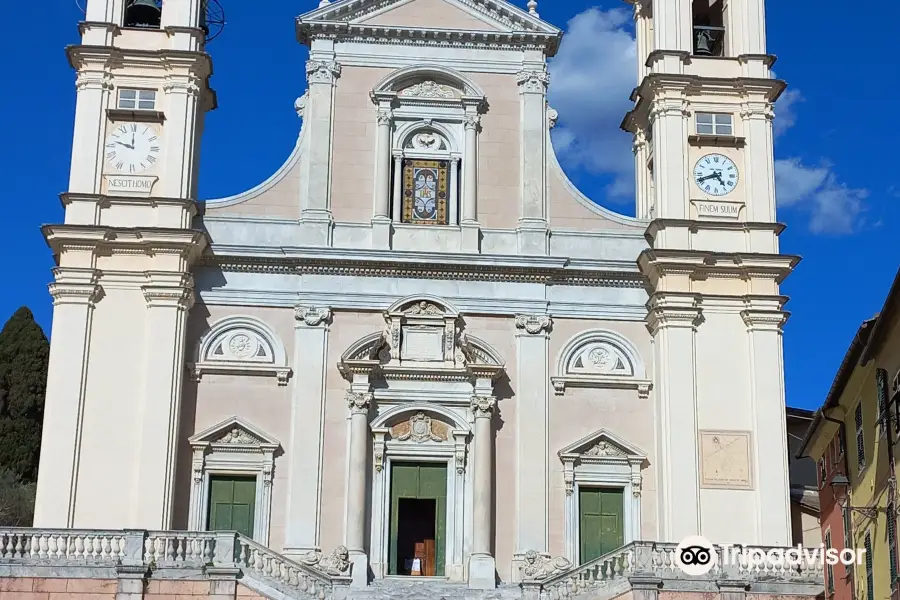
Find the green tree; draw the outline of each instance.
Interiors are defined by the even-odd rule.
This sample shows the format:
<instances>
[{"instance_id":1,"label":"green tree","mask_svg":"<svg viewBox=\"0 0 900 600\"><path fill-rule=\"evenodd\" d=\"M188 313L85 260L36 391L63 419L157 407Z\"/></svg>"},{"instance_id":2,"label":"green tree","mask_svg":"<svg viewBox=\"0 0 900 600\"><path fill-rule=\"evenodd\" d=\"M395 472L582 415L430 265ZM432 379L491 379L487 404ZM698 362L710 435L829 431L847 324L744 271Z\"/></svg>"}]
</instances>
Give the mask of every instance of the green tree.
<instances>
[{"instance_id":1,"label":"green tree","mask_svg":"<svg viewBox=\"0 0 900 600\"><path fill-rule=\"evenodd\" d=\"M0 332L0 470L11 474L24 484L36 482L38 466L49 353L49 343L40 326L35 322L32 312L26 307L21 307L11 317Z\"/></svg>"}]
</instances>

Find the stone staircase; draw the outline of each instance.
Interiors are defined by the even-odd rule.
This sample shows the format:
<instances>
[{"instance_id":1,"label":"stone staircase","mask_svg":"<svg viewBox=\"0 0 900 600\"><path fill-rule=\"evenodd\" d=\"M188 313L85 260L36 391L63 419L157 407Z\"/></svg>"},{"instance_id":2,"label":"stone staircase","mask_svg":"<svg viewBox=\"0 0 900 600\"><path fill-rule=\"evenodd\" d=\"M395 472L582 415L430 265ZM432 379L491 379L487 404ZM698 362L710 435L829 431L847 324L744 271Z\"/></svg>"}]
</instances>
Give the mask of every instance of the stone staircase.
<instances>
[{"instance_id":1,"label":"stone staircase","mask_svg":"<svg viewBox=\"0 0 900 600\"><path fill-rule=\"evenodd\" d=\"M366 589L350 589L347 600L519 600L523 597L520 585L502 585L494 590L472 590L464 583L452 583L440 578L407 578L396 577L373 581Z\"/></svg>"}]
</instances>

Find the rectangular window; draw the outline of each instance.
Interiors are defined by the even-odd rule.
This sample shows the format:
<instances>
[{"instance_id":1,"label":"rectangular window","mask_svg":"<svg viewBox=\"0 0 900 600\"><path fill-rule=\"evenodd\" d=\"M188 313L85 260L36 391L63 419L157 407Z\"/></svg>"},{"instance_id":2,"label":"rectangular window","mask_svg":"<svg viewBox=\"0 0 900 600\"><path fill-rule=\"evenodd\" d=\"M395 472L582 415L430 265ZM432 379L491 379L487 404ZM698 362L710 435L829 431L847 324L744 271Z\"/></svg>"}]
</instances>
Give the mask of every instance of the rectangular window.
<instances>
[{"instance_id":1,"label":"rectangular window","mask_svg":"<svg viewBox=\"0 0 900 600\"><path fill-rule=\"evenodd\" d=\"M887 372L883 369L876 369L875 377L876 379L876 389L878 404L878 425L879 435L883 437L886 435L888 427L887 406L888 393L887 388Z\"/></svg>"},{"instance_id":2,"label":"rectangular window","mask_svg":"<svg viewBox=\"0 0 900 600\"><path fill-rule=\"evenodd\" d=\"M155 110L156 91L152 90L120 89L119 93L118 108L122 109L143 110Z\"/></svg>"},{"instance_id":3,"label":"rectangular window","mask_svg":"<svg viewBox=\"0 0 900 600\"><path fill-rule=\"evenodd\" d=\"M449 225L449 162L441 160L404 160L402 172L402 202L401 221L405 223L425 225Z\"/></svg>"},{"instance_id":4,"label":"rectangular window","mask_svg":"<svg viewBox=\"0 0 900 600\"><path fill-rule=\"evenodd\" d=\"M846 450L845 430L843 425L841 425L838 430L838 435L837 433L838 441L838 454L837 458L840 459L844 454Z\"/></svg>"},{"instance_id":5,"label":"rectangular window","mask_svg":"<svg viewBox=\"0 0 900 600\"><path fill-rule=\"evenodd\" d=\"M866 592L867 596L867 600L874 600L874 583L873 562L871 536L869 531L867 531L864 538L865 558L866 578L867 588Z\"/></svg>"},{"instance_id":6,"label":"rectangular window","mask_svg":"<svg viewBox=\"0 0 900 600\"><path fill-rule=\"evenodd\" d=\"M897 551L896 528L896 517L895 506L892 501L887 508L887 533L889 548L890 572L890 578L892 586L897 577Z\"/></svg>"},{"instance_id":7,"label":"rectangular window","mask_svg":"<svg viewBox=\"0 0 900 600\"><path fill-rule=\"evenodd\" d=\"M866 465L865 454L865 448L863 424L863 407L861 401L856 407L854 416L855 422L856 445L857 453L857 462L858 472L862 471Z\"/></svg>"},{"instance_id":8,"label":"rectangular window","mask_svg":"<svg viewBox=\"0 0 900 600\"><path fill-rule=\"evenodd\" d=\"M733 135L732 115L719 113L696 113L696 134L718 135L727 136Z\"/></svg>"},{"instance_id":9,"label":"rectangular window","mask_svg":"<svg viewBox=\"0 0 900 600\"><path fill-rule=\"evenodd\" d=\"M826 563L826 580L827 592L829 595L834 593L834 578L833 565ZM831 532L827 531L825 535L825 540L824 540L826 551L832 547Z\"/></svg>"},{"instance_id":10,"label":"rectangular window","mask_svg":"<svg viewBox=\"0 0 900 600\"><path fill-rule=\"evenodd\" d=\"M827 470L826 461L824 457L819 459L819 476L820 488L824 488L826 483L827 477Z\"/></svg>"}]
</instances>

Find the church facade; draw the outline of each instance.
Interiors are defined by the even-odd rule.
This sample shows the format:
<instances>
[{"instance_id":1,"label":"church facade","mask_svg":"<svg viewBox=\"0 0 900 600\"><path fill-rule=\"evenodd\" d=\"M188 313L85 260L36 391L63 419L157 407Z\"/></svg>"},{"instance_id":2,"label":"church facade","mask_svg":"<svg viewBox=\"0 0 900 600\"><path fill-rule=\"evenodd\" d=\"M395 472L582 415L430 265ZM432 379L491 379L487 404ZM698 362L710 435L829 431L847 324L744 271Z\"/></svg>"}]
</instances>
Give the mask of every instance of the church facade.
<instances>
[{"instance_id":1,"label":"church facade","mask_svg":"<svg viewBox=\"0 0 900 600\"><path fill-rule=\"evenodd\" d=\"M298 40L309 47L306 93L294 104L303 122L293 154L265 183L231 198L197 200L198 160L205 113L216 107L199 0L166 0L157 23L121 27L133 6L124 0L89 0L80 44L67 49L78 89L72 164L64 222L43 229L58 262L50 288L55 307L35 527L76 529L233 530L290 558L346 546L354 585L403 574L442 577L481 588L518 581L534 554L557 558L558 565L583 565L636 540L675 542L698 533L715 542L783 546L791 541L781 335L787 315L779 286L799 259L779 253L774 194L772 107L786 85L772 76L765 43L763 0L700 3L687 0L639 0L633 3L638 52L634 106L622 123L634 140L637 218L612 213L578 191L559 166L550 135L559 115L547 102L548 62L558 50L562 31L539 18L535 1L522 8L504 0L328 0L296 20Z\"/></svg>"}]
</instances>

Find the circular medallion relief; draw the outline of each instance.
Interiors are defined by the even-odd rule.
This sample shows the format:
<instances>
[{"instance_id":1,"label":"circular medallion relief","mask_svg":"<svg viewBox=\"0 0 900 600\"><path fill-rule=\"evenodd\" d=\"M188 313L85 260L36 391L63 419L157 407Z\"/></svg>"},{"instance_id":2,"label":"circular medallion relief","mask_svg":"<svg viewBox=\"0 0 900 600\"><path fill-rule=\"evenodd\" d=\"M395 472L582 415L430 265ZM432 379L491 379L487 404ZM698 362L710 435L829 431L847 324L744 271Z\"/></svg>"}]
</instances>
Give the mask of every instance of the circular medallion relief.
<instances>
[{"instance_id":1,"label":"circular medallion relief","mask_svg":"<svg viewBox=\"0 0 900 600\"><path fill-rule=\"evenodd\" d=\"M607 348L602 346L598 346L589 351L588 358L593 367L601 371L612 371L616 365L616 359L613 353Z\"/></svg>"},{"instance_id":2,"label":"circular medallion relief","mask_svg":"<svg viewBox=\"0 0 900 600\"><path fill-rule=\"evenodd\" d=\"M240 358L246 358L252 355L255 349L255 345L252 339L247 334L239 333L234 335L229 342L229 349L234 356Z\"/></svg>"}]
</instances>

